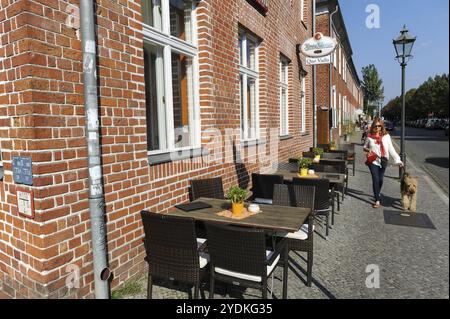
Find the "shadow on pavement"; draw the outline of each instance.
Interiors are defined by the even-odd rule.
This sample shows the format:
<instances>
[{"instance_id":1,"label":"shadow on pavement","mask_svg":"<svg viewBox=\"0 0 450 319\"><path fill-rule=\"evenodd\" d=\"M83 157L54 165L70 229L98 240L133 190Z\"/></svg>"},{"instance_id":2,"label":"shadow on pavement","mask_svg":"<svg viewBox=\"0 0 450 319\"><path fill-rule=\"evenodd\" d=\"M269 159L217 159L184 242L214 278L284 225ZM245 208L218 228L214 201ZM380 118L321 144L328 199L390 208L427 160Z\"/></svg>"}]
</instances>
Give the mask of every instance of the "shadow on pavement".
<instances>
[{"instance_id":1,"label":"shadow on pavement","mask_svg":"<svg viewBox=\"0 0 450 319\"><path fill-rule=\"evenodd\" d=\"M347 189L347 196L357 199L361 201L369 204L372 205L373 203L374 202L370 201L372 198L372 196L364 193L363 192L352 189ZM360 196L356 196L358 195L360 195L365 196L370 198L368 199L364 198Z\"/></svg>"}]
</instances>

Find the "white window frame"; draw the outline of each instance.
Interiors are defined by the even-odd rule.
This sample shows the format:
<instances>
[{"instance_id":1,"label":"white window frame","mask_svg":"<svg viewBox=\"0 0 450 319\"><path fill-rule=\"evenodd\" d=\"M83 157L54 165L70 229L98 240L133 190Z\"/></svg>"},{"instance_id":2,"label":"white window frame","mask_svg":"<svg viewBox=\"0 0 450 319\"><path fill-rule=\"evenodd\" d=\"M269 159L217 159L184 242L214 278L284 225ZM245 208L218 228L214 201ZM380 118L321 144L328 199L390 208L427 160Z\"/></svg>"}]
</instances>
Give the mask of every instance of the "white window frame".
<instances>
[{"instance_id":1,"label":"white window frame","mask_svg":"<svg viewBox=\"0 0 450 319\"><path fill-rule=\"evenodd\" d=\"M333 86L332 89L332 128L336 128L337 126L337 116L336 118L337 110L337 97L336 86Z\"/></svg>"},{"instance_id":2,"label":"white window frame","mask_svg":"<svg viewBox=\"0 0 450 319\"><path fill-rule=\"evenodd\" d=\"M249 78L255 80L255 106L253 111L255 116L255 136L249 138L249 129L247 120L248 116L246 106L240 113L240 119L241 123L240 128L240 137L241 141L252 141L259 140L260 136L259 100L259 40L246 32L243 28L239 32L239 36L242 40L240 49L240 54L242 54L242 65L240 62L240 76L242 76L242 84L241 84L245 91L240 93L242 93L240 107L247 105L247 86ZM251 40L255 45L255 68L251 69L247 64L247 41Z\"/></svg>"},{"instance_id":3,"label":"white window frame","mask_svg":"<svg viewBox=\"0 0 450 319\"><path fill-rule=\"evenodd\" d=\"M199 89L199 76L198 41L197 32L196 7L194 1L192 2L191 21L191 43L186 42L170 34L170 0L161 0L161 17L162 21L158 21L161 25L161 30L146 24L142 22L143 30L143 41L162 48L163 68L164 80L162 80L162 74L156 74L164 84L164 98L166 107L158 102L158 116L160 145L166 145L166 147L158 150L147 150L148 155L154 155L164 153L200 148L201 144L200 134L201 128L200 110ZM184 55L192 59L191 69L187 72L192 74L192 104L189 109L189 122L191 134L190 146L182 147L175 147L174 134L175 132L173 114L173 103L172 80L171 76L172 72L172 52ZM166 112L160 112L161 108Z\"/></svg>"},{"instance_id":4,"label":"white window frame","mask_svg":"<svg viewBox=\"0 0 450 319\"><path fill-rule=\"evenodd\" d=\"M301 82L301 133L306 133L306 77L302 77Z\"/></svg>"},{"instance_id":5,"label":"white window frame","mask_svg":"<svg viewBox=\"0 0 450 319\"><path fill-rule=\"evenodd\" d=\"M304 0L300 0L300 17L301 21L305 21L304 17L305 15L304 4Z\"/></svg>"},{"instance_id":6,"label":"white window frame","mask_svg":"<svg viewBox=\"0 0 450 319\"><path fill-rule=\"evenodd\" d=\"M289 66L290 62L287 58L280 56L279 67L279 82L280 104L280 135L281 137L289 135ZM286 96L285 105L283 105L283 91L286 91ZM283 124L283 112L286 119L285 126L284 128ZM285 78L283 80L283 74L285 74Z\"/></svg>"}]
</instances>

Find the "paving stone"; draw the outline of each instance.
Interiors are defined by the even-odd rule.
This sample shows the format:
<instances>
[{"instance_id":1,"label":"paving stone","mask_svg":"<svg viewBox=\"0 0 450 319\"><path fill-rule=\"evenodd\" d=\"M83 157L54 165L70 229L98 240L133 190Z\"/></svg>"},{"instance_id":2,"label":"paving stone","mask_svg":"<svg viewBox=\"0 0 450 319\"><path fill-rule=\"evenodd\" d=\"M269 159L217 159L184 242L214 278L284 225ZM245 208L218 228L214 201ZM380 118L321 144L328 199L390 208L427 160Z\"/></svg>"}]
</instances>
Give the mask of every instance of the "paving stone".
<instances>
[{"instance_id":1,"label":"paving stone","mask_svg":"<svg viewBox=\"0 0 450 319\"><path fill-rule=\"evenodd\" d=\"M423 172L416 172L419 178L418 212L427 213L437 228L433 230L384 224L383 208L392 209L400 206L400 184L397 178L399 169L394 165L388 168L382 194L382 209L372 209L371 180L370 173L364 164L361 145L356 147L357 154L356 177L350 173L349 192L345 199L329 237L325 240L318 235L314 237L314 250L313 286L309 288L297 277L299 273L304 280L305 261L300 258L300 253L291 252L292 264L303 268L303 272L293 265L289 271L288 299L312 299L355 298L373 299L396 298L449 298L449 227L448 200L438 195ZM246 289L239 287L230 287L227 295L224 288L216 294L214 298L260 298L261 293L254 289ZM154 286L154 298L188 298L188 293L180 289ZM380 288L366 288L367 265L378 265L380 272ZM281 298L282 290L282 270L279 266L275 271L274 290L274 298ZM129 298L147 298L142 293ZM324 234L324 228L318 227L317 232ZM146 278L141 278L144 288Z\"/></svg>"}]
</instances>

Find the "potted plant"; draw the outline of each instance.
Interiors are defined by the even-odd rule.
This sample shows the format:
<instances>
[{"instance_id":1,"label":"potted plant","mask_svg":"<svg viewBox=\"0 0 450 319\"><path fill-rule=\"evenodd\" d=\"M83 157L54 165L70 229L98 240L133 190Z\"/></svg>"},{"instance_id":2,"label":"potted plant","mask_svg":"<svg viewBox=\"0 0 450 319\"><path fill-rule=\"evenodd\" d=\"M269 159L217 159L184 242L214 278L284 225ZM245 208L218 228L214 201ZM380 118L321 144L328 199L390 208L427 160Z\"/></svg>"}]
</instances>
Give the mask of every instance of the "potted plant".
<instances>
[{"instance_id":1,"label":"potted plant","mask_svg":"<svg viewBox=\"0 0 450 319\"><path fill-rule=\"evenodd\" d=\"M299 157L298 163L300 170L300 175L303 176L307 176L308 174L308 170L310 166L312 163L312 159L308 158L301 157L300 159Z\"/></svg>"},{"instance_id":2,"label":"potted plant","mask_svg":"<svg viewBox=\"0 0 450 319\"><path fill-rule=\"evenodd\" d=\"M324 151L322 148L313 148L312 151L314 153L315 157L314 161L316 162L320 161L321 156L323 155Z\"/></svg>"},{"instance_id":3,"label":"potted plant","mask_svg":"<svg viewBox=\"0 0 450 319\"><path fill-rule=\"evenodd\" d=\"M247 198L247 190L241 188L237 186L232 186L229 190L227 194L227 198L231 200L232 206L232 211L233 215L240 215L242 212L244 208L244 202Z\"/></svg>"},{"instance_id":4,"label":"potted plant","mask_svg":"<svg viewBox=\"0 0 450 319\"><path fill-rule=\"evenodd\" d=\"M335 141L331 141L329 145L329 149L332 150L336 150L336 145Z\"/></svg>"}]
</instances>

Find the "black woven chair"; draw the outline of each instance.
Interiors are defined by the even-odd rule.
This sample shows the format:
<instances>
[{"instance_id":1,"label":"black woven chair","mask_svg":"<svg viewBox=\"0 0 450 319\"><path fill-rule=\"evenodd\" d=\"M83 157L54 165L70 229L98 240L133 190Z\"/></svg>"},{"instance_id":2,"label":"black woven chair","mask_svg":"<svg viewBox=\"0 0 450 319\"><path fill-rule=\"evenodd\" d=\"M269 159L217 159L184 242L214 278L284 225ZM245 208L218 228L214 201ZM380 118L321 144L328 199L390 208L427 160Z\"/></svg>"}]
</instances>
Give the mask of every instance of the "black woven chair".
<instances>
[{"instance_id":1,"label":"black woven chair","mask_svg":"<svg viewBox=\"0 0 450 319\"><path fill-rule=\"evenodd\" d=\"M191 180L190 183L191 197L192 201L194 201L201 197L219 199L225 199L222 178L218 178L202 179L195 180ZM204 223L200 221L196 221L196 227L197 233L199 237L206 238L206 229Z\"/></svg>"},{"instance_id":2,"label":"black woven chair","mask_svg":"<svg viewBox=\"0 0 450 319\"><path fill-rule=\"evenodd\" d=\"M293 185L310 186L315 187L315 193L314 208L316 216L325 216L326 220L326 236L330 235L329 234L329 229L330 225L329 221L330 217L330 213L334 215L333 193L330 190L330 184L328 179L309 179L293 178Z\"/></svg>"},{"instance_id":3,"label":"black woven chair","mask_svg":"<svg viewBox=\"0 0 450 319\"><path fill-rule=\"evenodd\" d=\"M314 223L315 213L314 209L315 191L315 187L311 186L287 185L275 185L274 192L274 200L273 198L274 205L311 208L312 212L309 216L307 224L304 224L296 233L279 233L278 236L281 236L287 239L287 251L298 251L307 252L307 286L311 288L312 278L313 256L313 245Z\"/></svg>"},{"instance_id":4,"label":"black woven chair","mask_svg":"<svg viewBox=\"0 0 450 319\"><path fill-rule=\"evenodd\" d=\"M263 204L272 204L273 196L274 184L283 184L283 180L284 180L282 175L269 175L252 173L252 196L251 200L256 203Z\"/></svg>"},{"instance_id":5,"label":"black woven chair","mask_svg":"<svg viewBox=\"0 0 450 319\"><path fill-rule=\"evenodd\" d=\"M343 151L347 151L347 157L346 159L351 166L352 164L352 170L353 176L355 176L356 156L355 148L355 144L351 143L352 144L340 144L338 148L338 150Z\"/></svg>"},{"instance_id":6,"label":"black woven chair","mask_svg":"<svg viewBox=\"0 0 450 319\"><path fill-rule=\"evenodd\" d=\"M277 165L277 169L280 170L294 171L298 171L299 170L298 161L297 159L290 159L290 162L288 163L280 163Z\"/></svg>"},{"instance_id":7,"label":"black woven chair","mask_svg":"<svg viewBox=\"0 0 450 319\"><path fill-rule=\"evenodd\" d=\"M325 165L328 166L333 166L335 167L337 172L345 175L345 180L344 185L341 190L342 198L343 201L348 188L349 178L348 173L348 169L345 160L339 161L333 160L321 159L319 164Z\"/></svg>"},{"instance_id":8,"label":"black woven chair","mask_svg":"<svg viewBox=\"0 0 450 319\"><path fill-rule=\"evenodd\" d=\"M191 180L190 183L192 198L193 201L201 197L211 198L218 199L223 199L225 198L222 180L222 178L217 178L203 179L195 180Z\"/></svg>"},{"instance_id":9,"label":"black woven chair","mask_svg":"<svg viewBox=\"0 0 450 319\"><path fill-rule=\"evenodd\" d=\"M281 252L285 249L285 240L278 244L275 251L271 251L267 250L265 232L261 229L252 229L230 226L216 225L207 223L208 251L210 255L211 268L210 277L210 292L209 297L214 299L214 289L215 281L217 280L231 284L237 284L249 287L261 289L263 299L267 299L267 280L270 277L279 261Z\"/></svg>"},{"instance_id":10,"label":"black woven chair","mask_svg":"<svg viewBox=\"0 0 450 319\"><path fill-rule=\"evenodd\" d=\"M333 159L346 160L346 154L344 154L340 152L334 153L336 152L324 152L321 157L321 161L323 159Z\"/></svg>"},{"instance_id":11,"label":"black woven chair","mask_svg":"<svg viewBox=\"0 0 450 319\"><path fill-rule=\"evenodd\" d=\"M148 279L148 286L147 297L151 300L152 294L153 280L156 278L180 282L194 287L194 298L198 298L198 293L201 288L201 284L205 278L207 265L210 257L204 252L206 244L205 240L201 240L196 238L195 224L193 219L176 217L142 211L141 216L144 228L145 238L146 260L149 266Z\"/></svg>"}]
</instances>

